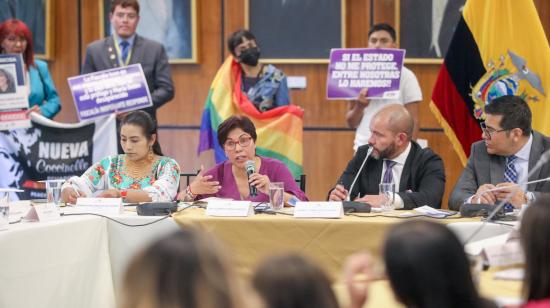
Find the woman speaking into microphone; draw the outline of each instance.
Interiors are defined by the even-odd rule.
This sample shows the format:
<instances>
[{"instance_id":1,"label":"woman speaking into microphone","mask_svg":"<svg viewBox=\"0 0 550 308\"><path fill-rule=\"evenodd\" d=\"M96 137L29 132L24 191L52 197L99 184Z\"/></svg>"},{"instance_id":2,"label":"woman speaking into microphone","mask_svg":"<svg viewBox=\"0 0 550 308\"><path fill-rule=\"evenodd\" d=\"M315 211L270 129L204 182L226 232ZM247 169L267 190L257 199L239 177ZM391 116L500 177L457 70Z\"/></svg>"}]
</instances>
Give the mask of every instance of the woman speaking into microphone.
<instances>
[{"instance_id":1,"label":"woman speaking into microphone","mask_svg":"<svg viewBox=\"0 0 550 308\"><path fill-rule=\"evenodd\" d=\"M230 198L236 200L248 200L258 202L269 202L269 183L274 182L284 182L284 202L287 203L293 196L304 201L308 199L297 185L288 168L278 160L256 155L256 128L250 119L244 116L239 115L230 117L219 125L217 133L218 141L222 147L228 159L205 172L201 170L192 183L178 196L178 200L190 201L207 197Z\"/></svg>"}]
</instances>

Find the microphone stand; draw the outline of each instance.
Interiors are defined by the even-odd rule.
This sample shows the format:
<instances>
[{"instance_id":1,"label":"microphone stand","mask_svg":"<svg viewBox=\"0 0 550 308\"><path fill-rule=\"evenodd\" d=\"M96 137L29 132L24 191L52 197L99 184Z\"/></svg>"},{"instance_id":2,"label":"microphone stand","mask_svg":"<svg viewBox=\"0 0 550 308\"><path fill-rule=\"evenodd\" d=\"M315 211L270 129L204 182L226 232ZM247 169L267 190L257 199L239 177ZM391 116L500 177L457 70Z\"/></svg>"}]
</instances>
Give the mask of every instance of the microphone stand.
<instances>
[{"instance_id":1,"label":"microphone stand","mask_svg":"<svg viewBox=\"0 0 550 308\"><path fill-rule=\"evenodd\" d=\"M347 196L345 201L350 201L352 190L357 180L363 169L366 162L370 156L373 150L373 147L369 145L366 156L365 157L350 186L349 192Z\"/></svg>"}]
</instances>

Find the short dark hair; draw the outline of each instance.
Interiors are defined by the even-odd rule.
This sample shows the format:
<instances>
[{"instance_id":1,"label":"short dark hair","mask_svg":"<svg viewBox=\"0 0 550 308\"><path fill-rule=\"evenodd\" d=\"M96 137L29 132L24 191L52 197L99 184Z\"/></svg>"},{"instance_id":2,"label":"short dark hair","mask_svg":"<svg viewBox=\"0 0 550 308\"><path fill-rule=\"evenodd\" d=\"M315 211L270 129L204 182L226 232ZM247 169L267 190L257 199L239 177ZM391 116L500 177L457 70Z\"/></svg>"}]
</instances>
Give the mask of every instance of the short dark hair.
<instances>
[{"instance_id":1,"label":"short dark hair","mask_svg":"<svg viewBox=\"0 0 550 308\"><path fill-rule=\"evenodd\" d=\"M520 230L520 237L525 256L525 271L523 287L523 293L527 301L550 298L550 267L550 241L546 238L550 232L550 195L544 194L536 198L535 202L528 207L523 215Z\"/></svg>"},{"instance_id":2,"label":"short dark hair","mask_svg":"<svg viewBox=\"0 0 550 308\"><path fill-rule=\"evenodd\" d=\"M396 42L396 32L394 28L388 24L386 23L379 23L372 26L368 33L368 37L370 37L374 32L381 31L385 31L389 33L393 41Z\"/></svg>"},{"instance_id":3,"label":"short dark hair","mask_svg":"<svg viewBox=\"0 0 550 308\"><path fill-rule=\"evenodd\" d=\"M532 129L531 122L532 124L532 114L530 109L526 102L521 97L512 95L504 95L490 101L485 107L485 113L492 115L501 115L502 117L500 125L502 129L509 130L516 128L522 129L523 135L528 137L531 133Z\"/></svg>"},{"instance_id":4,"label":"short dark hair","mask_svg":"<svg viewBox=\"0 0 550 308\"><path fill-rule=\"evenodd\" d=\"M329 279L319 266L299 255L292 253L271 257L264 260L258 267L252 278L252 285L265 302L267 308L304 308L308 307L327 308L337 308L338 304Z\"/></svg>"},{"instance_id":5,"label":"short dark hair","mask_svg":"<svg viewBox=\"0 0 550 308\"><path fill-rule=\"evenodd\" d=\"M137 110L129 113L121 120L120 127L129 124L137 126L142 128L143 133L147 139L147 140L151 140L153 134L157 135L156 136L156 140L152 147L153 152L157 155L163 156L159 141L157 122L152 118L150 114L142 110Z\"/></svg>"},{"instance_id":6,"label":"short dark hair","mask_svg":"<svg viewBox=\"0 0 550 308\"><path fill-rule=\"evenodd\" d=\"M253 123L248 117L241 115L235 115L230 117L221 123L218 128L217 134L219 145L223 147L224 144L227 139L230 132L234 129L239 128L250 135L256 143L257 135L255 126Z\"/></svg>"},{"instance_id":7,"label":"short dark hair","mask_svg":"<svg viewBox=\"0 0 550 308\"><path fill-rule=\"evenodd\" d=\"M136 0L111 0L110 9L110 13L113 13L116 7L120 5L122 8L131 7L136 11L139 16L140 10L140 6L138 1Z\"/></svg>"},{"instance_id":8,"label":"short dark hair","mask_svg":"<svg viewBox=\"0 0 550 308\"><path fill-rule=\"evenodd\" d=\"M478 294L472 279L469 262L466 256L462 245L457 237L452 231L442 224L421 220L414 220L395 225L389 232L383 248L383 252L387 273L393 290L398 300L408 307L422 307L426 308L437 307L483 307L484 303Z\"/></svg>"},{"instance_id":9,"label":"short dark hair","mask_svg":"<svg viewBox=\"0 0 550 308\"><path fill-rule=\"evenodd\" d=\"M235 48L240 44L242 43L243 39L244 38L248 40L254 40L258 46L258 42L256 41L256 37L248 30L244 29L240 29L229 36L231 37L228 38L227 45L229 50L233 56L236 56L235 52Z\"/></svg>"}]
</instances>

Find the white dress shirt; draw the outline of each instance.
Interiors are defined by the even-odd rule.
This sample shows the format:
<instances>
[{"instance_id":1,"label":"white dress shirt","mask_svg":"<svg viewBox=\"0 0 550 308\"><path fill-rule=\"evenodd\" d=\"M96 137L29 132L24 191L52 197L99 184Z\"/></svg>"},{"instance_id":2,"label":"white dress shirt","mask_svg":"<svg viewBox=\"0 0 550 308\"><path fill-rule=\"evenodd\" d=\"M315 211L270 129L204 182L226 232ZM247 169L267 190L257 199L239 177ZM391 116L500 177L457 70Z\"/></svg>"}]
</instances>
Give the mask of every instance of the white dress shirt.
<instances>
[{"instance_id":1,"label":"white dress shirt","mask_svg":"<svg viewBox=\"0 0 550 308\"><path fill-rule=\"evenodd\" d=\"M400 191L399 190L401 177L406 160L410 152L411 148L411 144L409 141L407 148L400 154L396 157L390 160L395 162L392 168L393 177L392 177L395 184L395 188L396 192L394 202L394 209L400 209L404 207L404 203L401 197L396 193ZM385 173L386 169L386 165L385 161L388 159L384 159L383 167L380 180L381 184Z\"/></svg>"}]
</instances>

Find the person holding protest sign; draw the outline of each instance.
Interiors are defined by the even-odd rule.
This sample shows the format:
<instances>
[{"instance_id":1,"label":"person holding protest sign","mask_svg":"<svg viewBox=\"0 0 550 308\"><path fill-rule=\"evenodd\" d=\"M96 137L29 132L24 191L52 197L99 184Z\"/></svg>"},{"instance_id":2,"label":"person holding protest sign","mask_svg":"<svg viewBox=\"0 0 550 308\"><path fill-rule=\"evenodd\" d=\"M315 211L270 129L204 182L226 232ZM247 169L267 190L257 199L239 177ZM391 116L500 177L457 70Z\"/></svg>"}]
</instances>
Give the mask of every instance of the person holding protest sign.
<instances>
[{"instance_id":1,"label":"person holding protest sign","mask_svg":"<svg viewBox=\"0 0 550 308\"><path fill-rule=\"evenodd\" d=\"M125 154L121 154L107 157L90 167L82 176L70 178L62 187L62 198L63 202L76 203L77 197L89 197L99 191L98 197L113 198L123 198L125 202L165 202L174 200L179 186L180 168L175 160L163 155L157 139L157 124L147 112L140 110L128 113L122 120L120 133L121 145Z\"/></svg>"},{"instance_id":2,"label":"person holding protest sign","mask_svg":"<svg viewBox=\"0 0 550 308\"><path fill-rule=\"evenodd\" d=\"M151 95L153 106L144 109L156 121L157 109L173 99L175 92L170 67L165 49L160 43L137 34L136 30L140 19L140 3L136 0L112 0L110 4L110 22L114 33L110 36L93 42L87 46L86 54L81 73L85 74L139 63L143 70ZM120 114L119 118L124 117Z\"/></svg>"},{"instance_id":3,"label":"person holding protest sign","mask_svg":"<svg viewBox=\"0 0 550 308\"><path fill-rule=\"evenodd\" d=\"M51 119L61 110L61 104L58 94L48 70L47 63L41 60L34 59L34 50L33 46L32 33L25 23L17 19L10 19L0 24L0 52L4 54L22 54L25 63L27 75L27 84L29 88L29 112L35 112Z\"/></svg>"},{"instance_id":4,"label":"person holding protest sign","mask_svg":"<svg viewBox=\"0 0 550 308\"><path fill-rule=\"evenodd\" d=\"M373 116L381 109L385 106L391 104L398 104L405 105L408 111L414 119L414 128L411 139L416 140L419 128L418 123L418 103L422 101L422 93L416 77L413 72L403 66L401 73L401 77L399 93L399 97L395 99L368 99L368 89L366 88L361 91L357 100L350 101L346 115L346 120L349 127L356 128L356 136L354 142L354 150L357 151L358 147L367 144L370 136L369 125ZM397 48L396 39L396 33L393 27L384 23L373 25L369 32L368 48Z\"/></svg>"}]
</instances>

